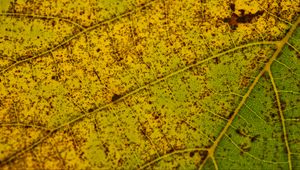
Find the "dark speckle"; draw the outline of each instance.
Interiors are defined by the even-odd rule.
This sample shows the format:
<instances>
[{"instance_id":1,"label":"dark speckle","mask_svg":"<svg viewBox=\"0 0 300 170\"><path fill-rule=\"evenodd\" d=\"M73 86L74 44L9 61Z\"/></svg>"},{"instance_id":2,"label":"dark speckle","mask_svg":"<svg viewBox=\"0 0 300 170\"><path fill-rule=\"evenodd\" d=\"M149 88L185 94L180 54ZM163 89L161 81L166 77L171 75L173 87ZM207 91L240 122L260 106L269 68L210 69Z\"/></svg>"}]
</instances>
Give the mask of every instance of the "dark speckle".
<instances>
[{"instance_id":1,"label":"dark speckle","mask_svg":"<svg viewBox=\"0 0 300 170\"><path fill-rule=\"evenodd\" d=\"M246 137L246 133L242 130L240 129L236 129L236 133L240 135L241 136Z\"/></svg>"},{"instance_id":2,"label":"dark speckle","mask_svg":"<svg viewBox=\"0 0 300 170\"><path fill-rule=\"evenodd\" d=\"M167 153L171 153L175 151L174 150L173 148L169 150L168 149Z\"/></svg>"},{"instance_id":3,"label":"dark speckle","mask_svg":"<svg viewBox=\"0 0 300 170\"><path fill-rule=\"evenodd\" d=\"M251 142L255 142L257 139L258 137L259 139L260 135L255 135L255 136L251 138Z\"/></svg>"},{"instance_id":4,"label":"dark speckle","mask_svg":"<svg viewBox=\"0 0 300 170\"><path fill-rule=\"evenodd\" d=\"M245 10L243 9L238 10L241 12L241 16L244 16L245 14Z\"/></svg>"},{"instance_id":5,"label":"dark speckle","mask_svg":"<svg viewBox=\"0 0 300 170\"><path fill-rule=\"evenodd\" d=\"M247 143L243 143L243 145L242 143L240 147L242 150L241 154L245 153L243 152L248 152L252 149L251 148Z\"/></svg>"},{"instance_id":6,"label":"dark speckle","mask_svg":"<svg viewBox=\"0 0 300 170\"><path fill-rule=\"evenodd\" d=\"M191 156L189 157L193 157L195 153L193 150L192 153L191 151L189 155Z\"/></svg>"},{"instance_id":7,"label":"dark speckle","mask_svg":"<svg viewBox=\"0 0 300 170\"><path fill-rule=\"evenodd\" d=\"M55 75L50 78L53 80L54 80L58 81L59 79L59 77Z\"/></svg>"},{"instance_id":8,"label":"dark speckle","mask_svg":"<svg viewBox=\"0 0 300 170\"><path fill-rule=\"evenodd\" d=\"M254 17L261 15L265 12L263 11L259 11L254 14L246 14L245 16L244 11L245 10L240 10L242 14L241 16L237 18L237 22L240 23L250 23Z\"/></svg>"},{"instance_id":9,"label":"dark speckle","mask_svg":"<svg viewBox=\"0 0 300 170\"><path fill-rule=\"evenodd\" d=\"M89 107L88 112L92 112L96 109L94 108L90 108Z\"/></svg>"},{"instance_id":10,"label":"dark speckle","mask_svg":"<svg viewBox=\"0 0 300 170\"><path fill-rule=\"evenodd\" d=\"M112 97L112 102L116 101L117 100L122 97L122 95L114 94Z\"/></svg>"},{"instance_id":11,"label":"dark speckle","mask_svg":"<svg viewBox=\"0 0 300 170\"><path fill-rule=\"evenodd\" d=\"M265 12L263 11L259 11L253 14L249 13L250 14L245 14L245 10L241 9L242 10L238 10L242 13L241 14L239 17L236 13L232 13L231 15L232 16L228 18L224 18L223 21L229 24L232 30L236 30L237 27L239 23L251 23L253 18L254 18L263 14ZM234 6L230 7L231 8Z\"/></svg>"},{"instance_id":12,"label":"dark speckle","mask_svg":"<svg viewBox=\"0 0 300 170\"><path fill-rule=\"evenodd\" d=\"M201 157L201 159L203 162L208 155L208 152L206 151L200 151L199 154Z\"/></svg>"},{"instance_id":13,"label":"dark speckle","mask_svg":"<svg viewBox=\"0 0 300 170\"><path fill-rule=\"evenodd\" d=\"M235 4L230 4L230 9L233 11L235 11Z\"/></svg>"},{"instance_id":14,"label":"dark speckle","mask_svg":"<svg viewBox=\"0 0 300 170\"><path fill-rule=\"evenodd\" d=\"M219 64L220 63L220 59L217 57L213 59L213 61L215 64Z\"/></svg>"},{"instance_id":15,"label":"dark speckle","mask_svg":"<svg viewBox=\"0 0 300 170\"><path fill-rule=\"evenodd\" d=\"M52 21L52 26L55 26L56 24L56 22L54 21Z\"/></svg>"}]
</instances>

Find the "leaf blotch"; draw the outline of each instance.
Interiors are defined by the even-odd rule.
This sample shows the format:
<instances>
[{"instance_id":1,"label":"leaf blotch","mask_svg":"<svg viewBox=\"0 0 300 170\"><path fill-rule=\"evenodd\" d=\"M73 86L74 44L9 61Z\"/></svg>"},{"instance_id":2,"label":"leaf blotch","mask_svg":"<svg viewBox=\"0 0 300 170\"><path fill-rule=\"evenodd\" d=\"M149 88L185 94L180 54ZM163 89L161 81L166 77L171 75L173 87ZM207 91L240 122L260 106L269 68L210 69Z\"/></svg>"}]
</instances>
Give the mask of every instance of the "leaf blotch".
<instances>
[{"instance_id":1,"label":"leaf blotch","mask_svg":"<svg viewBox=\"0 0 300 170\"><path fill-rule=\"evenodd\" d=\"M114 102L121 98L122 96L123 95L113 94L112 99L111 101Z\"/></svg>"}]
</instances>

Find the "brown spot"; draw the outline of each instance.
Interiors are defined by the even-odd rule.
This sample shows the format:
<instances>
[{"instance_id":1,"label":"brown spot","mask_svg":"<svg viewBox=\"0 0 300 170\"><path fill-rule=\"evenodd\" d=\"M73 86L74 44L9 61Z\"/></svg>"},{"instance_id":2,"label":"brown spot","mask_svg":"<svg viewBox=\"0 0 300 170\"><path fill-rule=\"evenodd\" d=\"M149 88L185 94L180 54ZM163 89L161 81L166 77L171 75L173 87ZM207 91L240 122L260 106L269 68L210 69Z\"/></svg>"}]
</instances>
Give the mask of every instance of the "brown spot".
<instances>
[{"instance_id":1,"label":"brown spot","mask_svg":"<svg viewBox=\"0 0 300 170\"><path fill-rule=\"evenodd\" d=\"M92 124L94 125L94 129L97 133L98 131L98 129L96 123Z\"/></svg>"},{"instance_id":2,"label":"brown spot","mask_svg":"<svg viewBox=\"0 0 300 170\"><path fill-rule=\"evenodd\" d=\"M48 133L55 133L59 130L57 129L52 130L50 131L49 129L50 132Z\"/></svg>"},{"instance_id":3,"label":"brown spot","mask_svg":"<svg viewBox=\"0 0 300 170\"><path fill-rule=\"evenodd\" d=\"M124 162L124 160L122 158L118 160L118 166L122 166Z\"/></svg>"},{"instance_id":4,"label":"brown spot","mask_svg":"<svg viewBox=\"0 0 300 170\"><path fill-rule=\"evenodd\" d=\"M50 78L53 80L54 80L58 81L59 79L59 77L55 75Z\"/></svg>"},{"instance_id":5,"label":"brown spot","mask_svg":"<svg viewBox=\"0 0 300 170\"><path fill-rule=\"evenodd\" d=\"M232 30L236 30L236 29L238 25L237 18L238 20L238 15L234 13L233 12L230 18L226 18L225 17L224 22L227 22L230 26Z\"/></svg>"},{"instance_id":6,"label":"brown spot","mask_svg":"<svg viewBox=\"0 0 300 170\"><path fill-rule=\"evenodd\" d=\"M168 154L174 152L174 151L173 147L172 149L168 150L166 153Z\"/></svg>"},{"instance_id":7,"label":"brown spot","mask_svg":"<svg viewBox=\"0 0 300 170\"><path fill-rule=\"evenodd\" d=\"M273 117L273 120L276 116L276 114L272 113L270 115L272 119Z\"/></svg>"},{"instance_id":8,"label":"brown spot","mask_svg":"<svg viewBox=\"0 0 300 170\"><path fill-rule=\"evenodd\" d=\"M252 149L251 148L247 143L245 143L240 146L240 147L242 150L241 154L245 153L243 152L248 152Z\"/></svg>"},{"instance_id":9,"label":"brown spot","mask_svg":"<svg viewBox=\"0 0 300 170\"><path fill-rule=\"evenodd\" d=\"M190 152L189 156L192 157L195 155L195 151L191 151L193 152Z\"/></svg>"},{"instance_id":10,"label":"brown spot","mask_svg":"<svg viewBox=\"0 0 300 170\"><path fill-rule=\"evenodd\" d=\"M286 108L286 102L281 100L280 101L282 110L285 110Z\"/></svg>"},{"instance_id":11,"label":"brown spot","mask_svg":"<svg viewBox=\"0 0 300 170\"><path fill-rule=\"evenodd\" d=\"M265 12L263 11L259 11L254 14L248 13L250 14L245 14L245 10L241 9L242 10L238 10L241 12L241 16L239 16L235 13L232 13L231 17L229 18L225 18L223 21L228 23L233 31L234 30L237 28L237 27L239 23L248 23L252 22L253 18L254 18L263 14Z\"/></svg>"},{"instance_id":12,"label":"brown spot","mask_svg":"<svg viewBox=\"0 0 300 170\"><path fill-rule=\"evenodd\" d=\"M247 87L249 85L250 79L249 77L242 77L242 79L240 85L244 87Z\"/></svg>"},{"instance_id":13,"label":"brown spot","mask_svg":"<svg viewBox=\"0 0 300 170\"><path fill-rule=\"evenodd\" d=\"M113 102L121 98L122 96L123 95L113 94L111 102L112 101Z\"/></svg>"},{"instance_id":14,"label":"brown spot","mask_svg":"<svg viewBox=\"0 0 300 170\"><path fill-rule=\"evenodd\" d=\"M250 14L244 14L244 10L240 10L242 14L241 15L241 16L237 18L237 22L240 23L250 23L253 19L254 17L262 15L264 12L265 11L259 11L254 14L248 13Z\"/></svg>"},{"instance_id":15,"label":"brown spot","mask_svg":"<svg viewBox=\"0 0 300 170\"><path fill-rule=\"evenodd\" d=\"M215 64L219 64L220 63L220 59L217 57L213 59L213 61Z\"/></svg>"},{"instance_id":16,"label":"brown spot","mask_svg":"<svg viewBox=\"0 0 300 170\"><path fill-rule=\"evenodd\" d=\"M256 141L259 136L260 138L260 135L256 135L253 137L251 137L251 142L255 142Z\"/></svg>"},{"instance_id":17,"label":"brown spot","mask_svg":"<svg viewBox=\"0 0 300 170\"><path fill-rule=\"evenodd\" d=\"M241 12L241 16L244 16L245 14L245 10L243 9L238 10Z\"/></svg>"},{"instance_id":18,"label":"brown spot","mask_svg":"<svg viewBox=\"0 0 300 170\"><path fill-rule=\"evenodd\" d=\"M230 9L233 11L235 11L235 4L231 3L230 5Z\"/></svg>"},{"instance_id":19,"label":"brown spot","mask_svg":"<svg viewBox=\"0 0 300 170\"><path fill-rule=\"evenodd\" d=\"M236 129L236 133L240 135L241 136L246 137L247 135L245 131L240 129Z\"/></svg>"},{"instance_id":20,"label":"brown spot","mask_svg":"<svg viewBox=\"0 0 300 170\"><path fill-rule=\"evenodd\" d=\"M56 21L52 21L52 23L51 23L53 27L56 25Z\"/></svg>"},{"instance_id":21,"label":"brown spot","mask_svg":"<svg viewBox=\"0 0 300 170\"><path fill-rule=\"evenodd\" d=\"M115 60L117 61L118 61L118 62L123 60L125 58L121 57L119 57Z\"/></svg>"},{"instance_id":22,"label":"brown spot","mask_svg":"<svg viewBox=\"0 0 300 170\"><path fill-rule=\"evenodd\" d=\"M234 113L235 112L230 112L229 117L230 119Z\"/></svg>"},{"instance_id":23,"label":"brown spot","mask_svg":"<svg viewBox=\"0 0 300 170\"><path fill-rule=\"evenodd\" d=\"M89 107L88 112L92 112L96 109L94 108L90 108Z\"/></svg>"},{"instance_id":24,"label":"brown spot","mask_svg":"<svg viewBox=\"0 0 300 170\"><path fill-rule=\"evenodd\" d=\"M203 162L208 155L208 151L199 151L199 155L201 156L201 161Z\"/></svg>"}]
</instances>

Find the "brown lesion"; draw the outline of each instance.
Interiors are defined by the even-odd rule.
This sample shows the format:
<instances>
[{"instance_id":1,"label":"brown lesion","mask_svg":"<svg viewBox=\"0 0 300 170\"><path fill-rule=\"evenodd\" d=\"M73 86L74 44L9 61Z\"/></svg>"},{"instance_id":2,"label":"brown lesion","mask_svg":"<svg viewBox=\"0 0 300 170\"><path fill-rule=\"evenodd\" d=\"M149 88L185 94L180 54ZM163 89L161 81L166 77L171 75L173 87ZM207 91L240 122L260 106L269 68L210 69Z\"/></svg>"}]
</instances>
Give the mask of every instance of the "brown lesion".
<instances>
[{"instance_id":1,"label":"brown lesion","mask_svg":"<svg viewBox=\"0 0 300 170\"><path fill-rule=\"evenodd\" d=\"M236 133L243 137L247 137L248 136L247 133L244 129L236 129Z\"/></svg>"},{"instance_id":2,"label":"brown lesion","mask_svg":"<svg viewBox=\"0 0 300 170\"><path fill-rule=\"evenodd\" d=\"M244 143L240 145L241 152L240 153L242 156L245 152L249 152L251 149L251 147L249 143Z\"/></svg>"},{"instance_id":3,"label":"brown lesion","mask_svg":"<svg viewBox=\"0 0 300 170\"><path fill-rule=\"evenodd\" d=\"M203 151L205 150L201 151L198 152L201 157L201 162L203 162L208 156L208 151Z\"/></svg>"},{"instance_id":4,"label":"brown lesion","mask_svg":"<svg viewBox=\"0 0 300 170\"><path fill-rule=\"evenodd\" d=\"M260 16L265 12L263 11L257 11L257 12L253 14L249 13L250 14L245 14L245 10L238 10L241 12L241 16L237 18L237 22L240 23L250 23L253 19L254 18L258 16Z\"/></svg>"},{"instance_id":5,"label":"brown lesion","mask_svg":"<svg viewBox=\"0 0 300 170\"><path fill-rule=\"evenodd\" d=\"M236 30L236 29L240 23L251 23L253 19L257 17L257 16L261 16L264 12L265 11L257 11L257 12L253 14L251 13L245 14L246 11L243 9L238 10L240 13L240 15L236 14L235 11L235 4L229 4L229 6L232 11L231 17L227 18L226 17L223 21L229 24L232 30Z\"/></svg>"},{"instance_id":6,"label":"brown lesion","mask_svg":"<svg viewBox=\"0 0 300 170\"><path fill-rule=\"evenodd\" d=\"M113 102L121 98L123 96L118 94L113 94L111 102L112 101Z\"/></svg>"}]
</instances>

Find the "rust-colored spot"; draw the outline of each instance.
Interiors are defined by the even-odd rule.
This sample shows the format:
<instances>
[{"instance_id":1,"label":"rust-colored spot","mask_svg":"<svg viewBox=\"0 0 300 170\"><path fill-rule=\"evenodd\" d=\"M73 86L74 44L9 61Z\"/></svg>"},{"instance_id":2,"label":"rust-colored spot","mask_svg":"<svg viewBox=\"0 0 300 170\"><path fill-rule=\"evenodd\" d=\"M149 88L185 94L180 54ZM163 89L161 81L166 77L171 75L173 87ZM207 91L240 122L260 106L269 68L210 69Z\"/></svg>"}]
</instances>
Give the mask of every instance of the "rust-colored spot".
<instances>
[{"instance_id":1,"label":"rust-colored spot","mask_svg":"<svg viewBox=\"0 0 300 170\"><path fill-rule=\"evenodd\" d=\"M254 17L262 15L264 12L265 11L258 11L254 14L248 13L250 14L244 14L245 12L244 10L240 10L241 12L241 16L237 18L237 22L240 23L250 23Z\"/></svg>"},{"instance_id":2,"label":"rust-colored spot","mask_svg":"<svg viewBox=\"0 0 300 170\"><path fill-rule=\"evenodd\" d=\"M230 18L226 18L225 17L224 22L227 22L230 26L232 30L235 30L237 28L238 24L237 19L238 19L238 15L234 13L233 12Z\"/></svg>"},{"instance_id":3,"label":"rust-colored spot","mask_svg":"<svg viewBox=\"0 0 300 170\"><path fill-rule=\"evenodd\" d=\"M248 87L248 86L250 82L250 77L242 77L242 79L240 83L240 85L244 87Z\"/></svg>"},{"instance_id":4,"label":"rust-colored spot","mask_svg":"<svg viewBox=\"0 0 300 170\"><path fill-rule=\"evenodd\" d=\"M263 11L257 11L256 13L252 14L253 13L245 14L245 10L242 9L238 11L242 12L241 13L241 15L239 16L235 13L234 12L231 14L231 17L227 18L224 19L224 22L227 22L230 26L232 30L235 30L237 27L239 23L248 23L252 22L253 18L254 18L263 14L265 12ZM230 8L233 12L235 9L235 5L234 4L230 4Z\"/></svg>"},{"instance_id":5,"label":"rust-colored spot","mask_svg":"<svg viewBox=\"0 0 300 170\"><path fill-rule=\"evenodd\" d=\"M235 4L231 3L230 5L230 9L233 11L235 11Z\"/></svg>"}]
</instances>

